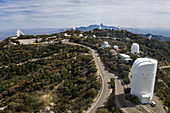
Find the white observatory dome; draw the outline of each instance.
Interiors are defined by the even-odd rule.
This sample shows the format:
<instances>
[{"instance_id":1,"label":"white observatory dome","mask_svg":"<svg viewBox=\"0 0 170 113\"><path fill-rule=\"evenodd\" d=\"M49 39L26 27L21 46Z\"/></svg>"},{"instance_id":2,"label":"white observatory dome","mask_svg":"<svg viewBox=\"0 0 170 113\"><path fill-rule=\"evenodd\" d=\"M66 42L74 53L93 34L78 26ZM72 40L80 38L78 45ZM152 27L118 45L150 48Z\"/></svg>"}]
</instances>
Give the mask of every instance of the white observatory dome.
<instances>
[{"instance_id":1,"label":"white observatory dome","mask_svg":"<svg viewBox=\"0 0 170 113\"><path fill-rule=\"evenodd\" d=\"M148 37L149 41L152 37L152 35L148 36Z\"/></svg>"},{"instance_id":2,"label":"white observatory dome","mask_svg":"<svg viewBox=\"0 0 170 113\"><path fill-rule=\"evenodd\" d=\"M114 45L114 49L118 49L118 46L116 45Z\"/></svg>"},{"instance_id":3,"label":"white observatory dome","mask_svg":"<svg viewBox=\"0 0 170 113\"><path fill-rule=\"evenodd\" d=\"M16 33L18 38L19 37L22 35L24 35L24 33L23 33L19 30L18 29Z\"/></svg>"},{"instance_id":4,"label":"white observatory dome","mask_svg":"<svg viewBox=\"0 0 170 113\"><path fill-rule=\"evenodd\" d=\"M79 37L83 37L83 34L79 34Z\"/></svg>"},{"instance_id":5,"label":"white observatory dome","mask_svg":"<svg viewBox=\"0 0 170 113\"><path fill-rule=\"evenodd\" d=\"M105 45L108 45L108 42L106 41L105 40L103 44Z\"/></svg>"},{"instance_id":6,"label":"white observatory dome","mask_svg":"<svg viewBox=\"0 0 170 113\"><path fill-rule=\"evenodd\" d=\"M142 103L149 103L153 96L153 94L155 82L157 67L157 65L158 61L154 59L146 58L139 58L137 59L136 59L131 68L132 77L131 90L131 94L136 95L139 99L141 102Z\"/></svg>"},{"instance_id":7,"label":"white observatory dome","mask_svg":"<svg viewBox=\"0 0 170 113\"><path fill-rule=\"evenodd\" d=\"M96 35L93 35L93 38L96 38Z\"/></svg>"},{"instance_id":8,"label":"white observatory dome","mask_svg":"<svg viewBox=\"0 0 170 113\"><path fill-rule=\"evenodd\" d=\"M139 52L139 45L137 43L133 43L131 47L131 54L138 54Z\"/></svg>"},{"instance_id":9,"label":"white observatory dome","mask_svg":"<svg viewBox=\"0 0 170 113\"><path fill-rule=\"evenodd\" d=\"M75 31L76 29L76 27L72 27L72 30Z\"/></svg>"},{"instance_id":10,"label":"white observatory dome","mask_svg":"<svg viewBox=\"0 0 170 113\"><path fill-rule=\"evenodd\" d=\"M68 36L67 33L64 33L64 36L67 37Z\"/></svg>"},{"instance_id":11,"label":"white observatory dome","mask_svg":"<svg viewBox=\"0 0 170 113\"><path fill-rule=\"evenodd\" d=\"M105 48L110 47L110 46L107 41L104 41L102 47L103 48Z\"/></svg>"}]
</instances>

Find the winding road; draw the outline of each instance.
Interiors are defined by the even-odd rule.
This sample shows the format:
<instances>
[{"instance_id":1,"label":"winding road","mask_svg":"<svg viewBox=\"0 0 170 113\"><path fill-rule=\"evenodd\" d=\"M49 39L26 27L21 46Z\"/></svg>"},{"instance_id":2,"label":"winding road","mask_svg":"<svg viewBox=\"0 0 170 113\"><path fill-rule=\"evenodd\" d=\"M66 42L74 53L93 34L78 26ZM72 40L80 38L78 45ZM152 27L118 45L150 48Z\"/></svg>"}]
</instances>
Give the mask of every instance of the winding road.
<instances>
[{"instance_id":1,"label":"winding road","mask_svg":"<svg viewBox=\"0 0 170 113\"><path fill-rule=\"evenodd\" d=\"M96 101L92 104L91 108L90 108L85 112L88 113L94 113L98 107L102 107L107 100L107 99L109 96L112 90L111 89L109 84L110 80L110 78L115 78L115 93L116 97L115 101L118 108L120 108L123 112L128 113L140 113L139 111L134 108L129 106L125 101L124 96L124 88L122 84L121 85L121 80L118 79L113 73L109 73L108 71L104 69L104 66L100 58L99 56L98 58L98 53L93 49L89 47L79 44L70 42L69 41L68 39L65 39L61 41L66 44L77 45L87 48L90 50L91 50L93 56L101 78L102 82L102 86L101 91Z\"/></svg>"}]
</instances>

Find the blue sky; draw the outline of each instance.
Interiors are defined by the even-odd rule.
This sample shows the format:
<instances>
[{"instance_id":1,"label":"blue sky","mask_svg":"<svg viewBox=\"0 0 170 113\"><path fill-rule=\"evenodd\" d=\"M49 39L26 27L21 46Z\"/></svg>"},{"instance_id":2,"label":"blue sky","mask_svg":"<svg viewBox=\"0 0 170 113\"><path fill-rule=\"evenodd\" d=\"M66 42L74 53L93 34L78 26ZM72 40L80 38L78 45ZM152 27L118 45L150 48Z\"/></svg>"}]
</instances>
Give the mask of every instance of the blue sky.
<instances>
[{"instance_id":1,"label":"blue sky","mask_svg":"<svg viewBox=\"0 0 170 113\"><path fill-rule=\"evenodd\" d=\"M170 28L170 0L0 0L0 29L9 29L32 28L62 28L76 26L87 26L91 24L97 24L104 23L105 25L109 25L125 27L161 27Z\"/></svg>"}]
</instances>

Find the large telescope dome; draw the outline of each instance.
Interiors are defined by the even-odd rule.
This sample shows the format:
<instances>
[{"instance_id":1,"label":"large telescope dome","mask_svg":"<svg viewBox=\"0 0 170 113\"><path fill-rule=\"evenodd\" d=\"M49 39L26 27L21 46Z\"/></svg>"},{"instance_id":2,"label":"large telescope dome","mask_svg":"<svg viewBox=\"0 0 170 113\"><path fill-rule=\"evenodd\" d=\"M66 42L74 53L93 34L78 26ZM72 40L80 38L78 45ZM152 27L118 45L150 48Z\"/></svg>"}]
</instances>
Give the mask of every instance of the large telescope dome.
<instances>
[{"instance_id":1,"label":"large telescope dome","mask_svg":"<svg viewBox=\"0 0 170 113\"><path fill-rule=\"evenodd\" d=\"M131 47L131 54L138 54L139 52L139 45L137 43L133 43Z\"/></svg>"},{"instance_id":2,"label":"large telescope dome","mask_svg":"<svg viewBox=\"0 0 170 113\"><path fill-rule=\"evenodd\" d=\"M140 103L149 103L153 96L153 94L155 82L157 67L157 65L158 61L154 59L148 58L140 58L136 59L132 66L131 70L132 76L131 90L131 94L133 94L137 96L138 96L139 100L142 102Z\"/></svg>"}]
</instances>

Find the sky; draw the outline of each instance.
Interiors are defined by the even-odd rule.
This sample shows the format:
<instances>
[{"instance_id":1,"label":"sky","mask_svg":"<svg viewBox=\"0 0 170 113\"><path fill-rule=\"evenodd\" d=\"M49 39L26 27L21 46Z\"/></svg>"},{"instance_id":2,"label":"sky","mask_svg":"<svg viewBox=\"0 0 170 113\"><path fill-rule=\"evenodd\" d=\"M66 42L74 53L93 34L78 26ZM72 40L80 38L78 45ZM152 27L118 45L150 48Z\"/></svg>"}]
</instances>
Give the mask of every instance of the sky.
<instances>
[{"instance_id":1,"label":"sky","mask_svg":"<svg viewBox=\"0 0 170 113\"><path fill-rule=\"evenodd\" d=\"M124 27L137 28L142 28L159 27L170 28L170 0L0 0L0 29L8 29L31 28L66 28L74 26L87 26L93 24L98 24L103 23L104 25L108 25Z\"/></svg>"}]
</instances>

